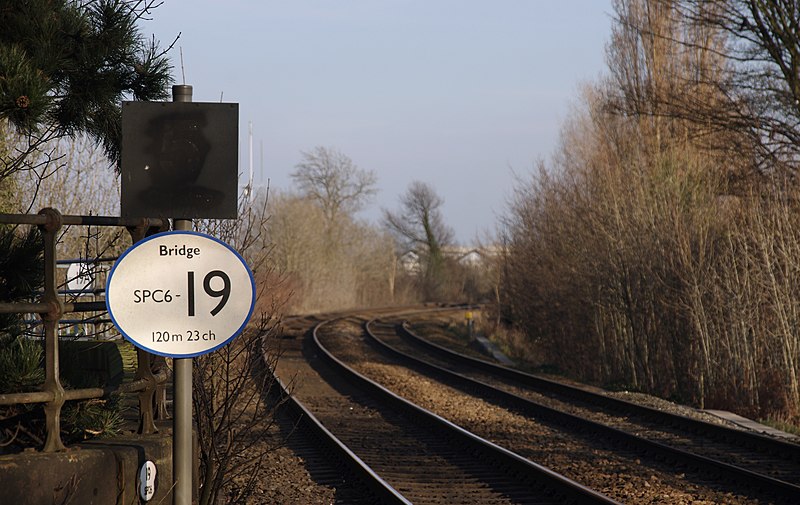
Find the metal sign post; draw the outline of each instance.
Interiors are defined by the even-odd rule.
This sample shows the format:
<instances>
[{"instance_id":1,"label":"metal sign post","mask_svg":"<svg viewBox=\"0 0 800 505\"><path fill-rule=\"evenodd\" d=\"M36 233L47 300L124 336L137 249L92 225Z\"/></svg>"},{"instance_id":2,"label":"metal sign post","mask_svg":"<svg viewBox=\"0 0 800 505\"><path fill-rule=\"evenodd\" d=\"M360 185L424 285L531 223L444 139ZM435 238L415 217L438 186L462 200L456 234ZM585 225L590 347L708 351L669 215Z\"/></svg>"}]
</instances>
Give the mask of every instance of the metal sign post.
<instances>
[{"instance_id":1,"label":"metal sign post","mask_svg":"<svg viewBox=\"0 0 800 505\"><path fill-rule=\"evenodd\" d=\"M106 287L106 302L110 317L124 338L140 348L152 353L173 358L174 370L173 491L175 505L191 505L194 488L192 477L193 463L192 438L192 379L193 357L211 352L227 344L243 331L254 310L256 290L253 274L242 257L227 244L211 236L189 230L191 220L175 220L175 230L150 236L129 249L118 259L108 277Z\"/></svg>"},{"instance_id":2,"label":"metal sign post","mask_svg":"<svg viewBox=\"0 0 800 505\"><path fill-rule=\"evenodd\" d=\"M174 494L174 505L191 505L192 501L192 385L193 364L192 358L176 358L173 360L174 374L173 466ZM188 85L174 85L173 90L173 102L192 102L192 87ZM173 219L173 229L177 231L192 231L192 219Z\"/></svg>"},{"instance_id":3,"label":"metal sign post","mask_svg":"<svg viewBox=\"0 0 800 505\"><path fill-rule=\"evenodd\" d=\"M193 492L192 401L192 358L221 347L241 332L252 314L255 301L255 282L247 264L238 253L218 239L192 231L192 218L237 219L238 141L238 104L192 102L192 86L177 85L173 87L173 102L123 102L123 129L121 211L122 216L172 217L174 231L155 235L138 243L118 259L107 280L106 302L111 318L124 337L140 348L152 353L174 358L173 505L191 505Z\"/></svg>"},{"instance_id":4,"label":"metal sign post","mask_svg":"<svg viewBox=\"0 0 800 505\"><path fill-rule=\"evenodd\" d=\"M174 414L173 439L173 477L175 484L174 505L191 505L192 499L192 391L193 358L174 358L173 362L174 370ZM193 221L176 219L173 226L175 230L191 231Z\"/></svg>"}]
</instances>

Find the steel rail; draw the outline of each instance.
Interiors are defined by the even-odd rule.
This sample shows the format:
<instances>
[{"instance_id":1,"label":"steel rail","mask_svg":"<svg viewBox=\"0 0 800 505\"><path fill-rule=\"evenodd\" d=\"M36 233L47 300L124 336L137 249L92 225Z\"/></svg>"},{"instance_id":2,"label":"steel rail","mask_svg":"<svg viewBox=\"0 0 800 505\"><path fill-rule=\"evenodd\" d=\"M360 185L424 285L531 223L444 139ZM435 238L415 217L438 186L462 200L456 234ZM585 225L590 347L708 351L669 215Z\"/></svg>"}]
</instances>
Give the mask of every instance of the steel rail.
<instances>
[{"instance_id":1,"label":"steel rail","mask_svg":"<svg viewBox=\"0 0 800 505\"><path fill-rule=\"evenodd\" d=\"M333 355L322 343L319 336L321 323L314 328L312 335L313 342L322 357L338 371L359 386L389 404L410 414L428 424L447 431L461 442L487 457L511 468L519 475L541 484L563 497L564 501L582 504L620 504L618 502L519 455L478 436L443 418L397 395L351 368Z\"/></svg>"},{"instance_id":2,"label":"steel rail","mask_svg":"<svg viewBox=\"0 0 800 505\"><path fill-rule=\"evenodd\" d=\"M288 406L291 410L295 419L302 423L331 451L337 456L354 475L358 477L381 502L390 505L394 504L401 505L411 505L411 503L381 477L322 424L314 415L306 405L289 392L287 385L273 373L273 377L277 382L283 395L281 399L286 401Z\"/></svg>"},{"instance_id":3,"label":"steel rail","mask_svg":"<svg viewBox=\"0 0 800 505\"><path fill-rule=\"evenodd\" d=\"M746 447L754 449L768 450L800 463L800 445L786 442L754 432L733 429L720 425L710 423L616 398L596 393L577 387L551 380L457 352L429 341L414 333L405 321L400 327L404 335L420 345L446 359L452 359L468 364L478 370L514 380L540 391L549 392L573 398L588 403L613 408L619 411L657 420L688 431L724 440L733 440Z\"/></svg>"},{"instance_id":4,"label":"steel rail","mask_svg":"<svg viewBox=\"0 0 800 505\"><path fill-rule=\"evenodd\" d=\"M672 461L700 469L712 469L721 474L727 474L737 483L760 489L765 489L800 502L800 486L758 473L733 465L695 454L640 437L612 427L552 408L503 390L469 377L449 370L424 360L404 353L378 338L370 328L374 320L366 323L367 334L373 342L388 353L418 366L430 372L442 375L485 394L499 398L514 405L522 411L535 412L536 416L564 426L574 426L581 431L593 433L614 441L619 444Z\"/></svg>"}]
</instances>

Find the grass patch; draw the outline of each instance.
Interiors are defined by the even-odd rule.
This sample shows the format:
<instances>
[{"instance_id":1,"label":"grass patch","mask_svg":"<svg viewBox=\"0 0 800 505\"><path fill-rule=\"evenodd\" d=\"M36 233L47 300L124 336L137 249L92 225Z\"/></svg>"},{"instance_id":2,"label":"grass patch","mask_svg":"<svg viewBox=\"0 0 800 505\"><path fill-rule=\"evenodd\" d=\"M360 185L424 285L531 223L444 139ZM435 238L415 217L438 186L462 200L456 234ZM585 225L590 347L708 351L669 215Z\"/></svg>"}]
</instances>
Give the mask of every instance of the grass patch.
<instances>
[{"instance_id":1,"label":"grass patch","mask_svg":"<svg viewBox=\"0 0 800 505\"><path fill-rule=\"evenodd\" d=\"M798 436L800 436L800 421L798 420L791 421L787 420L780 420L772 418L768 418L764 419L760 419L758 422L776 429Z\"/></svg>"}]
</instances>

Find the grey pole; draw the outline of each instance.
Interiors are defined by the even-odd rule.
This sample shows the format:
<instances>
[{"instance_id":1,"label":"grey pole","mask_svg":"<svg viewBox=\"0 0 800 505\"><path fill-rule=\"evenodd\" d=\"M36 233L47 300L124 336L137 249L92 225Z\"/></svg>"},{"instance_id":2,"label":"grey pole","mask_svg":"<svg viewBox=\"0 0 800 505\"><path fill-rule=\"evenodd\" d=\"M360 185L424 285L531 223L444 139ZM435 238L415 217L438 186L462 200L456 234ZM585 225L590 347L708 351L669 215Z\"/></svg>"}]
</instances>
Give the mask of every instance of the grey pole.
<instances>
[{"instance_id":1,"label":"grey pole","mask_svg":"<svg viewBox=\"0 0 800 505\"><path fill-rule=\"evenodd\" d=\"M174 398L173 457L174 505L191 505L193 492L192 471L192 382L192 358L175 358L173 362L174 366ZM192 102L192 85L173 85L172 90L173 102ZM193 227L192 219L174 219L173 224L174 230L180 230L191 231Z\"/></svg>"}]
</instances>

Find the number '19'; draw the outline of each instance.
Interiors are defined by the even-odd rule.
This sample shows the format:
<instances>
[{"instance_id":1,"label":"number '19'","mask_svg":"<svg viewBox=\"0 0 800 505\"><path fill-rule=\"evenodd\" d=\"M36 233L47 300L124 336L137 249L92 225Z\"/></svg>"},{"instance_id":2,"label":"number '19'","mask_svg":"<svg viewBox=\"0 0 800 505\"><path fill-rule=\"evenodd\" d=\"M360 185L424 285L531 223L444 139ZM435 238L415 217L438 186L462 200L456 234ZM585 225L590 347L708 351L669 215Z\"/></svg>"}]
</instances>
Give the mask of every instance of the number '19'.
<instances>
[{"instance_id":1,"label":"number '19'","mask_svg":"<svg viewBox=\"0 0 800 505\"><path fill-rule=\"evenodd\" d=\"M227 302L230 296L231 288L231 282L229 277L224 271L218 270L212 270L206 274L203 280L203 288L206 294L213 298L220 298L220 300L214 309L210 311L211 316L215 316L220 312ZM195 316L195 290L194 285L195 271L189 271L187 276L188 278L188 316L192 317ZM214 278L218 278L222 280L223 284L222 289L218 290L214 289L211 285Z\"/></svg>"}]
</instances>

